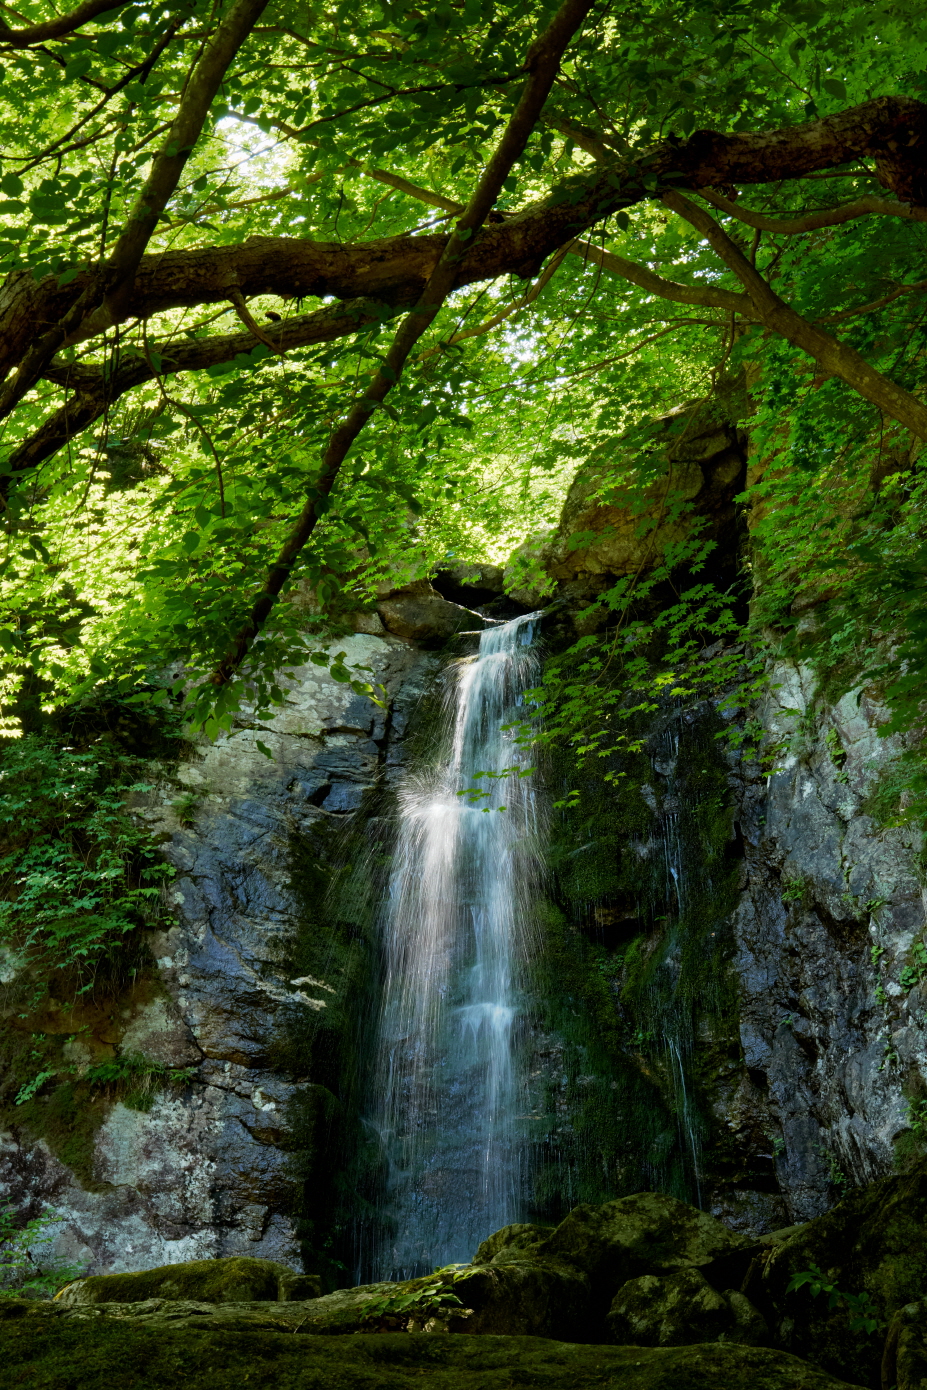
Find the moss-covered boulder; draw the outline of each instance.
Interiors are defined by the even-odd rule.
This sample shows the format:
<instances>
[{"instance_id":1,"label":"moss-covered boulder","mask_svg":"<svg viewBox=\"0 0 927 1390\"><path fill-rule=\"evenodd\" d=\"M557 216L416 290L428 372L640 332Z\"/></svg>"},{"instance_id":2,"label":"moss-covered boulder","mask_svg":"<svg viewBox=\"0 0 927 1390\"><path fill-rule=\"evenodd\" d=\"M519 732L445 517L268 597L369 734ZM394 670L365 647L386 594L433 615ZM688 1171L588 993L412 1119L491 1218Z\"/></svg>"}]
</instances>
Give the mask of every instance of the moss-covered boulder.
<instances>
[{"instance_id":1,"label":"moss-covered boulder","mask_svg":"<svg viewBox=\"0 0 927 1390\"><path fill-rule=\"evenodd\" d=\"M575 1268L541 1261L513 1260L487 1266L470 1266L451 1275L435 1275L409 1281L376 1284L338 1291L315 1300L306 1309L303 1326L306 1331L322 1335L380 1331L442 1331L471 1334L533 1335L572 1340L598 1340L602 1328L590 1318L590 1287L587 1278Z\"/></svg>"},{"instance_id":2,"label":"moss-covered boulder","mask_svg":"<svg viewBox=\"0 0 927 1390\"><path fill-rule=\"evenodd\" d=\"M537 1251L541 1258L569 1262L587 1274L601 1291L607 1290L609 1300L623 1283L646 1274L663 1275L744 1255L751 1249L751 1243L705 1213L662 1193L644 1192L595 1207L586 1205L575 1208L546 1240Z\"/></svg>"},{"instance_id":3,"label":"moss-covered boulder","mask_svg":"<svg viewBox=\"0 0 927 1390\"><path fill-rule=\"evenodd\" d=\"M927 1299L927 1163L908 1173L885 1179L847 1195L831 1211L805 1224L786 1240L769 1247L755 1259L743 1291L762 1312L780 1345L847 1379L878 1386L885 1328L902 1307ZM794 1277L818 1269L821 1275L790 1291Z\"/></svg>"},{"instance_id":4,"label":"moss-covered boulder","mask_svg":"<svg viewBox=\"0 0 927 1390\"><path fill-rule=\"evenodd\" d=\"M255 1305L238 1311L231 1305L200 1305L201 1312L178 1316L176 1304L121 1305L77 1307L11 1301L0 1305L0 1357L6 1382L20 1390L114 1390L169 1390L195 1385L197 1390L362 1390L488 1390L492 1386L544 1390L858 1390L783 1352L716 1343L676 1348L611 1347L569 1344L531 1337L422 1335L305 1336L296 1305Z\"/></svg>"},{"instance_id":5,"label":"moss-covered boulder","mask_svg":"<svg viewBox=\"0 0 927 1390\"><path fill-rule=\"evenodd\" d=\"M191 1300L212 1303L236 1303L256 1301L286 1301L314 1299L322 1292L318 1276L302 1274L272 1260L241 1256L221 1259L193 1261L163 1266L147 1271L92 1276L70 1283L57 1297L65 1305L89 1305L101 1303L133 1303L152 1298Z\"/></svg>"},{"instance_id":6,"label":"moss-covered boulder","mask_svg":"<svg viewBox=\"0 0 927 1390\"><path fill-rule=\"evenodd\" d=\"M753 1345L769 1343L769 1331L760 1314L739 1291L726 1290L722 1293L714 1289L697 1269L687 1269L666 1277L646 1275L626 1283L615 1296L606 1323L612 1342L650 1346L677 1346L716 1341Z\"/></svg>"},{"instance_id":7,"label":"moss-covered boulder","mask_svg":"<svg viewBox=\"0 0 927 1390\"><path fill-rule=\"evenodd\" d=\"M537 1255L544 1242L550 1237L555 1228L523 1223L515 1223L500 1229L481 1243L471 1261L475 1265L505 1262L533 1257Z\"/></svg>"},{"instance_id":8,"label":"moss-covered boulder","mask_svg":"<svg viewBox=\"0 0 927 1390\"><path fill-rule=\"evenodd\" d=\"M886 1337L881 1366L881 1382L883 1387L894 1387L898 1390L922 1390L927 1384L927 1302L907 1304L895 1313Z\"/></svg>"}]
</instances>

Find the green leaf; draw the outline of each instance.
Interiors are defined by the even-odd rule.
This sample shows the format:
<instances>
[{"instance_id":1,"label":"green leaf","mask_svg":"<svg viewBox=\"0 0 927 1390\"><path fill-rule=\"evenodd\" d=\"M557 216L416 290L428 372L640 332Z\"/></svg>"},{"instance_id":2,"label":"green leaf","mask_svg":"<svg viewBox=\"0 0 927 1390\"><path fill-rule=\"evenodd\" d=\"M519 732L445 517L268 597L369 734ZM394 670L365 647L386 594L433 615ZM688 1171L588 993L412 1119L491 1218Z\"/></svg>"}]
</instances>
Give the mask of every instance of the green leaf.
<instances>
[{"instance_id":1,"label":"green leaf","mask_svg":"<svg viewBox=\"0 0 927 1390\"><path fill-rule=\"evenodd\" d=\"M271 760L274 760L274 755L271 749L264 743L260 740L256 740L255 743L256 748L266 757Z\"/></svg>"}]
</instances>

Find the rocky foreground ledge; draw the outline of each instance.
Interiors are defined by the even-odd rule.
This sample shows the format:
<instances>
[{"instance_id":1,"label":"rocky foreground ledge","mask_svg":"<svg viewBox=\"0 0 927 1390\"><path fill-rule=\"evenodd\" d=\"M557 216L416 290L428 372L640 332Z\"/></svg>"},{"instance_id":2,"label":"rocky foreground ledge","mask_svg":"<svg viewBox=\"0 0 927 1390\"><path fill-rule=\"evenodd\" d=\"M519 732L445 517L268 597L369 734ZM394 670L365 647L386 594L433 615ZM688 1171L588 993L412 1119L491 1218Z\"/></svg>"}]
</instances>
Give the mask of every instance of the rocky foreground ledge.
<instances>
[{"instance_id":1,"label":"rocky foreground ledge","mask_svg":"<svg viewBox=\"0 0 927 1390\"><path fill-rule=\"evenodd\" d=\"M557 1228L511 1225L485 1240L470 1264L401 1283L381 1283L320 1295L317 1281L269 1261L240 1257L83 1279L67 1287L54 1302L0 1300L0 1383L26 1390L169 1390L188 1385L201 1390L258 1390L400 1390L425 1383L437 1390L495 1390L510 1386L568 1390L596 1387L636 1390L927 1390L927 1165L851 1194L825 1217L753 1240L733 1233L715 1219L662 1194L642 1193L597 1207L577 1207Z\"/></svg>"}]
</instances>

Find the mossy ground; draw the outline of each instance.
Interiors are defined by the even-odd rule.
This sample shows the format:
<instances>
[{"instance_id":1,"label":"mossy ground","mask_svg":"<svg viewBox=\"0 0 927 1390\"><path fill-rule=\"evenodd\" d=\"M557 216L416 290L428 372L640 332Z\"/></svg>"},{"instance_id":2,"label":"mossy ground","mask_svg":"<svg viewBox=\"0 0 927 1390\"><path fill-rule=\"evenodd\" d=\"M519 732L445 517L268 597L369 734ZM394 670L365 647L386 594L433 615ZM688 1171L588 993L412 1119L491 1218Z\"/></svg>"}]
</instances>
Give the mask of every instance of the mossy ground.
<instances>
[{"instance_id":1,"label":"mossy ground","mask_svg":"<svg viewBox=\"0 0 927 1390\"><path fill-rule=\"evenodd\" d=\"M102 1316L91 1323L22 1317L0 1323L0 1344L6 1384L19 1390L176 1390L177 1386L196 1386L198 1390L347 1390L407 1390L427 1384L433 1390L488 1390L503 1386L551 1390L602 1390L603 1386L631 1390L788 1390L839 1390L839 1384L807 1364L774 1351L718 1345L660 1349L572 1345L529 1337L380 1334L345 1337L294 1337L291 1332L216 1330L139 1325Z\"/></svg>"}]
</instances>

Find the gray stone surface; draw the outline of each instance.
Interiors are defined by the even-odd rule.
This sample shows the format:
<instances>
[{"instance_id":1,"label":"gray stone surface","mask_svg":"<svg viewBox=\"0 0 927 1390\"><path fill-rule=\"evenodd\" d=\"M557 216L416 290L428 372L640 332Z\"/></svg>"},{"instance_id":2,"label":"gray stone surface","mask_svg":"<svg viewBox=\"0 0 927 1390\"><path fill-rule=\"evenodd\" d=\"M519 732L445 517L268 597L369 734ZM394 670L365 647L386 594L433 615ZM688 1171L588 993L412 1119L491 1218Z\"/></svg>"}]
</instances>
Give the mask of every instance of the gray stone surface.
<instances>
[{"instance_id":1,"label":"gray stone surface","mask_svg":"<svg viewBox=\"0 0 927 1390\"><path fill-rule=\"evenodd\" d=\"M765 1100L777 1175L791 1221L806 1220L829 1208L847 1185L862 1184L893 1170L896 1138L907 1128L907 1094L927 1077L927 1039L922 988L906 992L899 979L925 926L924 896L916 869L917 849L914 829L878 827L866 811L867 795L901 749L896 737L879 738L878 727L888 716L866 690L852 689L831 706L814 696L815 679L810 669L782 663L771 673L773 690L759 714L769 734L780 742L780 754L768 778L739 772L736 783L746 855L744 889L735 921L741 1002L741 1040L746 1064Z\"/></svg>"},{"instance_id":2,"label":"gray stone surface","mask_svg":"<svg viewBox=\"0 0 927 1390\"><path fill-rule=\"evenodd\" d=\"M148 1113L113 1104L96 1136L92 1190L86 1190L44 1144L24 1147L10 1134L0 1136L0 1201L33 1211L49 1205L62 1215L55 1252L66 1261L85 1261L88 1273L133 1271L200 1258L246 1254L299 1264L292 1220L287 1211L292 1182L288 1171L286 1106L294 1088L313 1089L313 1080L288 1081L271 1070L268 1052L280 1008L304 1008L307 1022L335 999L338 979L286 978L280 963L298 911L287 860L290 837L309 836L317 825L345 823L365 795L399 769L407 720L434 668L434 661L400 640L356 633L336 643L349 664L367 665L388 691L389 709L381 710L312 664L292 674L284 707L270 720L257 720L244 711L230 734L214 744L202 744L172 782L139 799L135 811L159 839L179 874L169 888L177 924L150 937L162 993L133 1016L122 1040L122 1051L137 1051L170 1067L193 1067L193 1085L161 1091ZM193 824L180 824L175 804L184 791L196 795ZM271 760L257 749L259 739L271 749Z\"/></svg>"}]
</instances>

